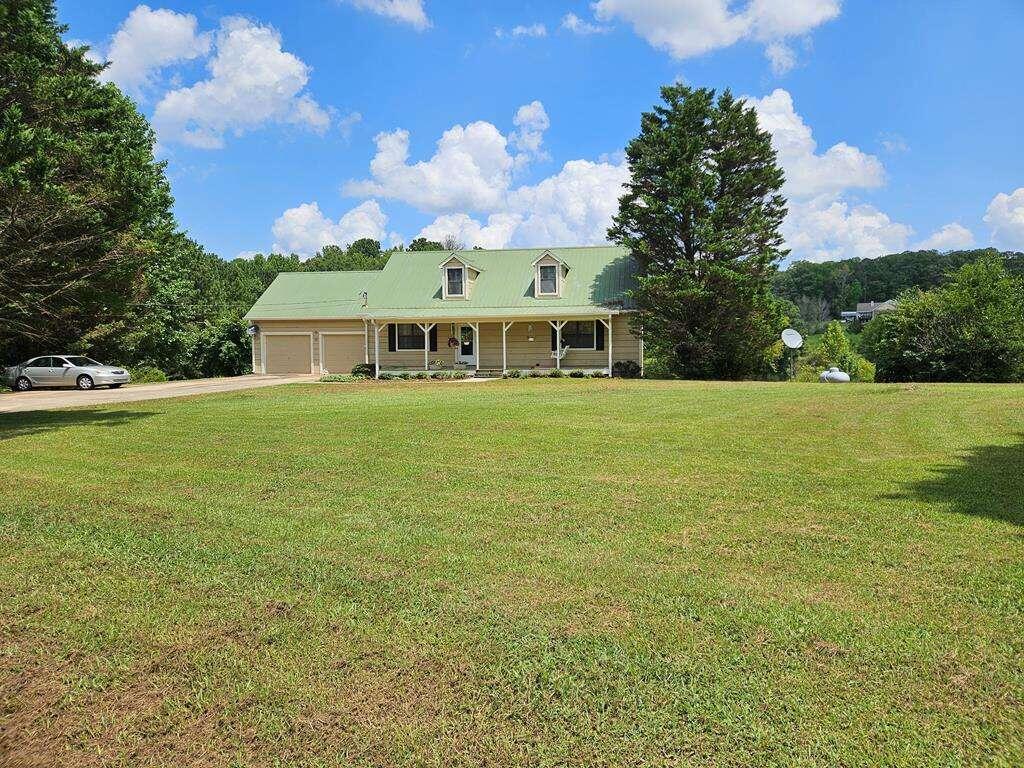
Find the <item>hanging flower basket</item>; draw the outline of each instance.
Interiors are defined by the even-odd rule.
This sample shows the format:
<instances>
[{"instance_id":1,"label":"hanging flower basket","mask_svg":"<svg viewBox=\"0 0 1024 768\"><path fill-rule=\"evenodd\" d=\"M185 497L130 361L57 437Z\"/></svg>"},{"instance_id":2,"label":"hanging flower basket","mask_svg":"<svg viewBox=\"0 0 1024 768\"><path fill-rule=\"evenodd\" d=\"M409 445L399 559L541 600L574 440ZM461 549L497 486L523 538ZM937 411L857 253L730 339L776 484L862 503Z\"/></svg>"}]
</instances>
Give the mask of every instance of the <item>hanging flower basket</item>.
<instances>
[{"instance_id":1,"label":"hanging flower basket","mask_svg":"<svg viewBox=\"0 0 1024 768\"><path fill-rule=\"evenodd\" d=\"M448 338L447 345L450 348L455 348L459 346L461 342L456 336L451 336Z\"/></svg>"}]
</instances>

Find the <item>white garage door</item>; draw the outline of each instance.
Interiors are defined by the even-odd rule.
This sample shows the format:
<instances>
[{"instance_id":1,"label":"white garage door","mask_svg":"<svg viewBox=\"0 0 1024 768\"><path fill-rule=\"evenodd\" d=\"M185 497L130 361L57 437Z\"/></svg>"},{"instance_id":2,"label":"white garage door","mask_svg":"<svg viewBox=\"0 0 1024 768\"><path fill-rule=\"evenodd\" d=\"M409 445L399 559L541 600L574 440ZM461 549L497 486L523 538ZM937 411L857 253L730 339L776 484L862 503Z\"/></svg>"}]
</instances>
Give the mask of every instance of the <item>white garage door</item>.
<instances>
[{"instance_id":1,"label":"white garage door","mask_svg":"<svg viewBox=\"0 0 1024 768\"><path fill-rule=\"evenodd\" d=\"M364 337L362 333L356 334L322 334L323 355L322 366L326 372L337 374L348 374L356 364L364 362Z\"/></svg>"},{"instance_id":2,"label":"white garage door","mask_svg":"<svg viewBox=\"0 0 1024 768\"><path fill-rule=\"evenodd\" d=\"M264 340L266 351L266 374L310 374L312 366L310 336L306 334L283 334L281 335L265 335Z\"/></svg>"}]
</instances>

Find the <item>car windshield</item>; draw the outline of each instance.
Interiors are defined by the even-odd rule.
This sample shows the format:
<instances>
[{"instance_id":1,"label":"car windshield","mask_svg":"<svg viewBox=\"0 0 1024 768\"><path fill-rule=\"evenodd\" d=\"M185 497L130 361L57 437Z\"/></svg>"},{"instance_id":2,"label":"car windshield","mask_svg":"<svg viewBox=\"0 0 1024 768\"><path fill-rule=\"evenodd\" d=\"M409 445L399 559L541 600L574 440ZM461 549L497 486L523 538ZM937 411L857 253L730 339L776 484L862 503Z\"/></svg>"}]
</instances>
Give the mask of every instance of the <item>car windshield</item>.
<instances>
[{"instance_id":1,"label":"car windshield","mask_svg":"<svg viewBox=\"0 0 1024 768\"><path fill-rule=\"evenodd\" d=\"M64 358L74 366L79 367L99 366L101 364L89 358L81 356L71 356Z\"/></svg>"}]
</instances>

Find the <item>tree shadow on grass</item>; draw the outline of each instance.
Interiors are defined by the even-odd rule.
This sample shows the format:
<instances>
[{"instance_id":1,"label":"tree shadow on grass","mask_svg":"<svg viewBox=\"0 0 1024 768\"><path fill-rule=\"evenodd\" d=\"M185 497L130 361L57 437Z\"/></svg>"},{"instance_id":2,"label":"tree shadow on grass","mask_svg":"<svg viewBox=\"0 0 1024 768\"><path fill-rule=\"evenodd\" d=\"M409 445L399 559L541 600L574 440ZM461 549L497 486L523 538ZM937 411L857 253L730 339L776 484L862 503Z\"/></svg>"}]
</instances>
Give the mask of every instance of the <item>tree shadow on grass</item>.
<instances>
[{"instance_id":1,"label":"tree shadow on grass","mask_svg":"<svg viewBox=\"0 0 1024 768\"><path fill-rule=\"evenodd\" d=\"M95 410L84 411L80 410L58 411L31 411L0 414L0 441L57 430L66 427L82 425L99 428L114 427L132 423L155 414L151 412Z\"/></svg>"},{"instance_id":2,"label":"tree shadow on grass","mask_svg":"<svg viewBox=\"0 0 1024 768\"><path fill-rule=\"evenodd\" d=\"M911 499L929 503L947 504L955 512L1024 525L1024 435L1020 435L1018 443L1010 445L981 446L960 457L956 463L929 467L929 476L919 481L907 484L903 492L887 497L894 499Z\"/></svg>"}]
</instances>

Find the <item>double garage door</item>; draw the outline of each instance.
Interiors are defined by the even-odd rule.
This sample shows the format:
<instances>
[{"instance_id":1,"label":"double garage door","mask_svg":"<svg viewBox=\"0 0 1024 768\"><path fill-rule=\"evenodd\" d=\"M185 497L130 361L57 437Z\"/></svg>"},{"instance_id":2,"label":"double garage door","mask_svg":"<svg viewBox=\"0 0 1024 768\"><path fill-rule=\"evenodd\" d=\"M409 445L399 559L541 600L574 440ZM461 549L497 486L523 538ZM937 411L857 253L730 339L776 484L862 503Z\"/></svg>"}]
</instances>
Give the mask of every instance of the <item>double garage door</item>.
<instances>
[{"instance_id":1,"label":"double garage door","mask_svg":"<svg viewBox=\"0 0 1024 768\"><path fill-rule=\"evenodd\" d=\"M272 333L264 335L263 340L265 347L265 371L269 374L308 374L313 372L311 335L307 333ZM322 333L320 338L323 357L321 361L321 368L332 373L349 373L355 364L364 362L363 333L343 334Z\"/></svg>"}]
</instances>

